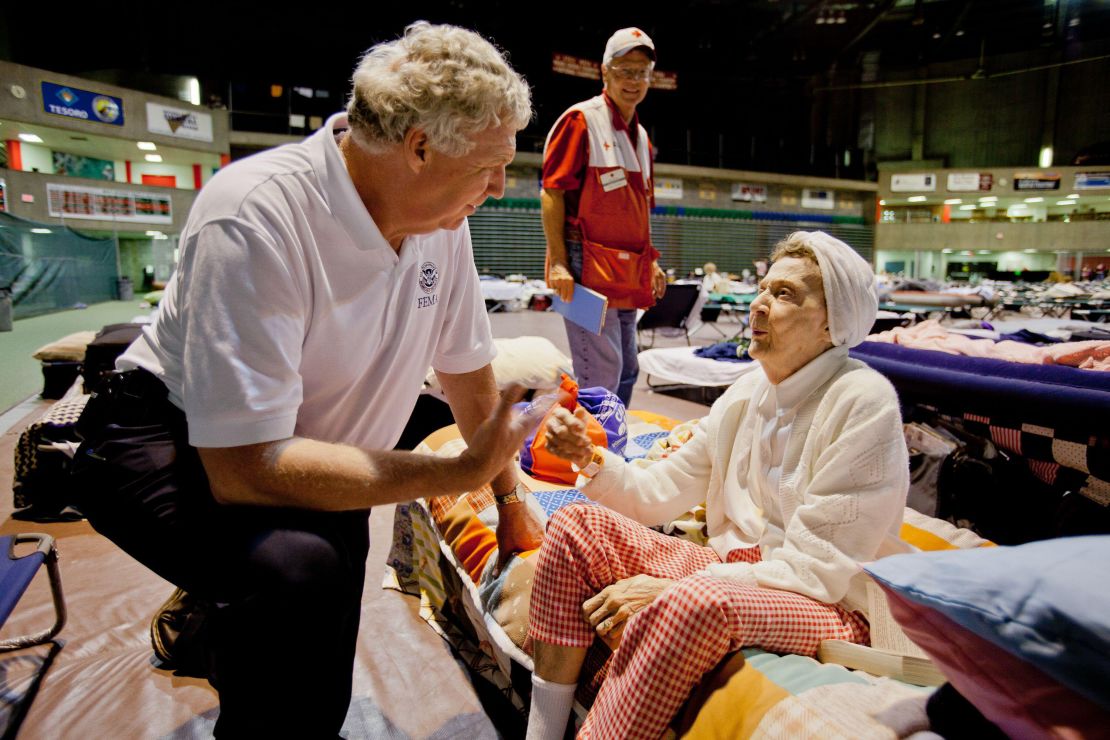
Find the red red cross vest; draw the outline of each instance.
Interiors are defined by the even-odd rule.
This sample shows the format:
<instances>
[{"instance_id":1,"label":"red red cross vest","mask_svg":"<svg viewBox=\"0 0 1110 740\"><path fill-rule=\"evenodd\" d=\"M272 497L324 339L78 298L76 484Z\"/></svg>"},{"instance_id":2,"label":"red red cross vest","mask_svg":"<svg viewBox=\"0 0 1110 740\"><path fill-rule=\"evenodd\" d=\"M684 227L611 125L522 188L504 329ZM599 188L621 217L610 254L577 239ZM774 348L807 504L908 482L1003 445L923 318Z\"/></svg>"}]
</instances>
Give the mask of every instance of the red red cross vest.
<instances>
[{"instance_id":1,"label":"red red cross vest","mask_svg":"<svg viewBox=\"0 0 1110 740\"><path fill-rule=\"evenodd\" d=\"M588 162L582 185L577 216L567 218L567 225L581 234L583 251L582 284L609 297L609 308L648 308L655 302L652 290L652 267L659 254L651 244L649 220L652 194L650 146L646 130L637 125L638 145L634 149L627 131L617 131L613 125L611 110L602 95L570 107L562 116L576 110L582 113L587 125L588 139Z\"/></svg>"}]
</instances>

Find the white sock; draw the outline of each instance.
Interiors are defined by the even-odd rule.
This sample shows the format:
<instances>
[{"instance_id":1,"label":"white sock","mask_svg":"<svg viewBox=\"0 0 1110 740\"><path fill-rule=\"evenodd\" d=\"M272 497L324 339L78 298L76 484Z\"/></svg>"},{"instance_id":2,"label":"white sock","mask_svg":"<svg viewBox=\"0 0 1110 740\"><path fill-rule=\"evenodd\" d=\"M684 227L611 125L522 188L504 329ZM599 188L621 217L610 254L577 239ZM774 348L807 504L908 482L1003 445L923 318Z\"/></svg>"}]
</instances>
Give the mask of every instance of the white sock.
<instances>
[{"instance_id":1,"label":"white sock","mask_svg":"<svg viewBox=\"0 0 1110 740\"><path fill-rule=\"evenodd\" d=\"M545 681L533 672L532 679L532 696L526 740L562 740L570 716L576 688L576 684L561 684Z\"/></svg>"}]
</instances>

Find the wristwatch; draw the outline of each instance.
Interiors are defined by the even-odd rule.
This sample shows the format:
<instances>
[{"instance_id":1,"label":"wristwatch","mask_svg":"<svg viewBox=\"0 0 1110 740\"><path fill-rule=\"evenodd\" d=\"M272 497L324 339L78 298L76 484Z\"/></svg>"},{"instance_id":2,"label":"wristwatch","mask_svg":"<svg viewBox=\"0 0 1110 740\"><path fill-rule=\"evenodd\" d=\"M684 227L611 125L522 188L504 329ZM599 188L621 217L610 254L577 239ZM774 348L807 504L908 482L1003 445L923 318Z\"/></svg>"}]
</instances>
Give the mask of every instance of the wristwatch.
<instances>
[{"instance_id":1,"label":"wristwatch","mask_svg":"<svg viewBox=\"0 0 1110 740\"><path fill-rule=\"evenodd\" d=\"M521 502L523 502L527 490L521 483L517 483L512 491L502 495L494 494L495 501L498 506Z\"/></svg>"}]
</instances>

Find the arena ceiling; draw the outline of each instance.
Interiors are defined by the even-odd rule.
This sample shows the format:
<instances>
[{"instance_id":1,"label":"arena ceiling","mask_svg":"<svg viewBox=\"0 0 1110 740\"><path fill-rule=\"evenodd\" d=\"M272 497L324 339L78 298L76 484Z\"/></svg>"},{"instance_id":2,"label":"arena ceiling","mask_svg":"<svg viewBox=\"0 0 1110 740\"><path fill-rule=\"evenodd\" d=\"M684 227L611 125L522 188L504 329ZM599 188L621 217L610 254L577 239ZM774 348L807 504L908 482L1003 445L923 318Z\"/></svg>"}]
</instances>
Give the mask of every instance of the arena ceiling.
<instances>
[{"instance_id":1,"label":"arena ceiling","mask_svg":"<svg viewBox=\"0 0 1110 740\"><path fill-rule=\"evenodd\" d=\"M848 90L937 71L947 62L964 61L956 74L972 77L1019 73L1034 66L1078 63L1110 54L1110 0L688 0L668 3L590 4L587 14L572 12L585 5L573 3L521 3L514 0L429 0L419 3L336 3L321 7L306 2L300 12L273 12L270 5L254 3L198 3L163 5L123 0L103 11L85 5L77 16L44 19L34 3L6 3L0 13L0 58L69 74L92 76L156 92L158 75L189 75L200 79L206 101L211 93L224 99L275 84L329 92L320 105L334 111L342 102L356 57L371 44L397 36L414 19L455 23L476 29L505 49L536 90L537 119L525 136L524 148L537 148L554 118L570 103L594 93L598 84L553 73L553 53L598 60L607 36L620 26L637 25L654 37L659 53L658 68L677 75L678 91L652 92L643 111L670 150L712 151L734 129L743 129L743 142L780 131L799 156L781 164L783 171L803 171L814 134L810 125L815 91Z\"/></svg>"}]
</instances>

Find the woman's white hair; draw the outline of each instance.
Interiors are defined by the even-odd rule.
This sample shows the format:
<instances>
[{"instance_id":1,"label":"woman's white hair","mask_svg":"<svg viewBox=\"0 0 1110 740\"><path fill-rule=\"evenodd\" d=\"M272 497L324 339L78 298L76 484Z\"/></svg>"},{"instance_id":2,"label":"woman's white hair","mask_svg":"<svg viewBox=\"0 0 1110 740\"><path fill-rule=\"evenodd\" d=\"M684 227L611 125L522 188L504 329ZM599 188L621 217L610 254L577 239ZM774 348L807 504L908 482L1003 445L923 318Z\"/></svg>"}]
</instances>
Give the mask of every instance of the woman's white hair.
<instances>
[{"instance_id":1,"label":"woman's white hair","mask_svg":"<svg viewBox=\"0 0 1110 740\"><path fill-rule=\"evenodd\" d=\"M373 46L362 58L353 75L353 90L348 105L349 126L356 141L370 151L381 151L386 145L400 143L411 128L418 127L426 133L431 147L450 156L466 155L474 146L471 137L489 128L510 124L522 129L532 117L531 96L525 80L509 66L501 52L478 34L459 27L419 21L408 26L402 38Z\"/></svg>"}]
</instances>

